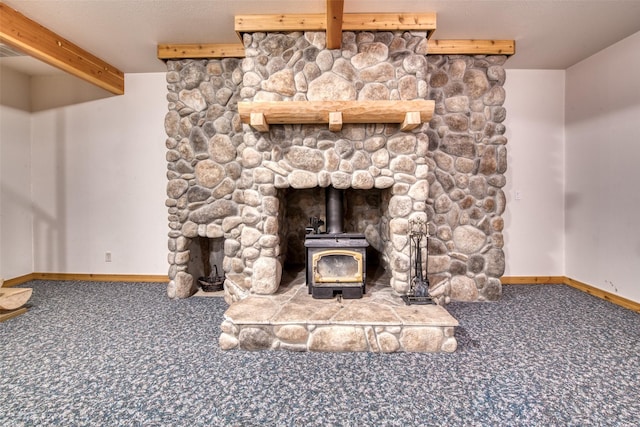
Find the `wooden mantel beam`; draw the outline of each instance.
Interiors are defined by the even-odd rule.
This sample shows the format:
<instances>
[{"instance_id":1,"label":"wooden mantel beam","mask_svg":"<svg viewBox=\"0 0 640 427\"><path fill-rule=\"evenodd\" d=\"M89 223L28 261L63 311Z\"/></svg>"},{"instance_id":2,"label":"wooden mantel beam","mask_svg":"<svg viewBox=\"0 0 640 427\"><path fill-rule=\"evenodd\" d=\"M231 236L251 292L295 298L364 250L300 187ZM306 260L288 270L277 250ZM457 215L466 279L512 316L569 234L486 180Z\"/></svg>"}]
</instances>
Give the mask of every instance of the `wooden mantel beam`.
<instances>
[{"instance_id":1,"label":"wooden mantel beam","mask_svg":"<svg viewBox=\"0 0 640 427\"><path fill-rule=\"evenodd\" d=\"M0 2L0 41L18 49L46 63L69 73L117 95L124 94L124 73L116 68L34 21L26 17L17 11Z\"/></svg>"},{"instance_id":2,"label":"wooden mantel beam","mask_svg":"<svg viewBox=\"0 0 640 427\"><path fill-rule=\"evenodd\" d=\"M338 49L341 47L342 35L344 0L326 0L326 20L327 24L326 31L326 45L328 49Z\"/></svg>"},{"instance_id":3,"label":"wooden mantel beam","mask_svg":"<svg viewBox=\"0 0 640 427\"><path fill-rule=\"evenodd\" d=\"M396 123L401 124L401 130L408 131L431 120L436 103L432 100L375 100L373 101L289 101L257 102L238 102L238 111L242 122L249 124L261 132L268 131L270 124L328 124L331 131L339 131L343 123Z\"/></svg>"}]
</instances>

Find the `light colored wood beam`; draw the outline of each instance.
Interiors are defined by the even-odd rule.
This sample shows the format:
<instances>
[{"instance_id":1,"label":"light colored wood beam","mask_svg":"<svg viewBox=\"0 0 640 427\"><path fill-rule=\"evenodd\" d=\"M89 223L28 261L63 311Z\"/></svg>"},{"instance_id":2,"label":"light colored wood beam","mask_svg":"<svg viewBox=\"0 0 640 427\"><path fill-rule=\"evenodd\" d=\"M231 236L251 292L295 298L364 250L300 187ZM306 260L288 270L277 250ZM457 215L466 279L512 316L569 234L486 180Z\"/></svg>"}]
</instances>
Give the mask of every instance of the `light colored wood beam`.
<instances>
[{"instance_id":1,"label":"light colored wood beam","mask_svg":"<svg viewBox=\"0 0 640 427\"><path fill-rule=\"evenodd\" d=\"M197 58L242 58L245 56L244 45L237 43L233 44L159 44L157 47L157 58L162 59Z\"/></svg>"},{"instance_id":2,"label":"light colored wood beam","mask_svg":"<svg viewBox=\"0 0 640 427\"><path fill-rule=\"evenodd\" d=\"M428 55L511 55L515 54L515 40L430 40L428 46Z\"/></svg>"},{"instance_id":3,"label":"light colored wood beam","mask_svg":"<svg viewBox=\"0 0 640 427\"><path fill-rule=\"evenodd\" d=\"M370 14L344 14L343 19L343 31L395 31L399 30L412 31L426 31L429 39L436 29L436 13L372 13Z\"/></svg>"},{"instance_id":4,"label":"light colored wood beam","mask_svg":"<svg viewBox=\"0 0 640 427\"><path fill-rule=\"evenodd\" d=\"M326 15L322 14L272 14L268 15L235 15L235 30L242 40L241 33L250 32L276 32L299 31L322 31L326 29Z\"/></svg>"},{"instance_id":5,"label":"light colored wood beam","mask_svg":"<svg viewBox=\"0 0 640 427\"><path fill-rule=\"evenodd\" d=\"M326 33L326 45L328 49L338 49L341 47L342 35L342 26L343 18L344 0L326 0L326 20L327 24Z\"/></svg>"},{"instance_id":6,"label":"light colored wood beam","mask_svg":"<svg viewBox=\"0 0 640 427\"><path fill-rule=\"evenodd\" d=\"M17 11L0 2L0 41L21 50L31 56L89 82L110 92L119 95L124 93L124 73L116 68L34 21L26 17Z\"/></svg>"},{"instance_id":7,"label":"light colored wood beam","mask_svg":"<svg viewBox=\"0 0 640 427\"><path fill-rule=\"evenodd\" d=\"M403 123L407 117L407 113L411 112L412 122L419 120L418 124L428 122L432 117L435 105L434 100L422 100L400 101L384 100L380 101L289 101L267 102L238 102L238 110L242 122L249 124L260 131L261 121L254 118L254 114L262 114L267 124L331 124L331 113L339 112L343 123ZM333 115L334 127L337 115Z\"/></svg>"},{"instance_id":8,"label":"light colored wood beam","mask_svg":"<svg viewBox=\"0 0 640 427\"><path fill-rule=\"evenodd\" d=\"M511 55L515 54L515 40L429 40L428 54L433 55L474 55L478 54L491 55ZM158 59L165 59L235 57L240 58L245 56L244 47L240 44L162 44L158 46Z\"/></svg>"},{"instance_id":9,"label":"light colored wood beam","mask_svg":"<svg viewBox=\"0 0 640 427\"><path fill-rule=\"evenodd\" d=\"M370 14L343 14L342 23L342 31L393 31L397 30L418 31L426 31L429 38L436 28L436 13L372 13ZM328 27L326 14L290 14L286 15L235 15L235 30L241 38L241 33L252 32L320 31L325 31Z\"/></svg>"}]
</instances>

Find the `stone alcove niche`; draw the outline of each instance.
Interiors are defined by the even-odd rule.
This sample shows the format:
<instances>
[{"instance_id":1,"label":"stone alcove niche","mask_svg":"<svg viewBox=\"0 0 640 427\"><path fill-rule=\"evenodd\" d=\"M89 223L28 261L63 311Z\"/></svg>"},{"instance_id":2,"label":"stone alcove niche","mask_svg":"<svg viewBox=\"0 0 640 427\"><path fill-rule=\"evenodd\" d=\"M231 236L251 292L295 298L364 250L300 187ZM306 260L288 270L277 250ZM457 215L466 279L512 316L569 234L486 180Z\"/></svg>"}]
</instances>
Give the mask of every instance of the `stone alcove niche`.
<instances>
[{"instance_id":1,"label":"stone alcove niche","mask_svg":"<svg viewBox=\"0 0 640 427\"><path fill-rule=\"evenodd\" d=\"M300 33L256 33L244 35L246 59L167 61L169 111L165 120L167 135L169 234L169 297L188 297L194 290L194 277L188 270L189 242L199 236L223 239L223 267L228 279L226 300L231 303L252 293L269 294L276 291L282 271L287 239L282 208L287 191L320 188L328 186L358 190L380 189L389 223L369 242L382 248L382 263L391 270L390 286L399 294L408 288L408 246L406 242L406 224L412 216L422 216L431 223L429 275L439 299L490 300L500 297L500 277L505 269L502 237L506 159L504 119L504 56L429 56L425 34L413 32L344 32L341 50L326 50L323 33ZM432 99L436 104L433 119L409 132L401 132L397 124L345 124L339 132L330 132L326 125L275 125L262 133L241 122L237 109L238 101L375 100Z\"/></svg>"},{"instance_id":2,"label":"stone alcove niche","mask_svg":"<svg viewBox=\"0 0 640 427\"><path fill-rule=\"evenodd\" d=\"M199 236L191 240L188 250L190 255L187 270L195 279L202 277L210 277L212 274L218 276L223 275L224 245L224 237L212 238Z\"/></svg>"}]
</instances>

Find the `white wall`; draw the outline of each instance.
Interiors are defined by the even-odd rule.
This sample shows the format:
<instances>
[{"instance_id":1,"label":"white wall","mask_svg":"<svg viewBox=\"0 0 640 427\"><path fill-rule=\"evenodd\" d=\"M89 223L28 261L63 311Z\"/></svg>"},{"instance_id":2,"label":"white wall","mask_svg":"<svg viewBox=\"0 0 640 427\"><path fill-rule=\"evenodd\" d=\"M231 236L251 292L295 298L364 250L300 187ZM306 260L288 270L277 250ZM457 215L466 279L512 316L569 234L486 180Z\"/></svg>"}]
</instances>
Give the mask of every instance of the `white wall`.
<instances>
[{"instance_id":1,"label":"white wall","mask_svg":"<svg viewBox=\"0 0 640 427\"><path fill-rule=\"evenodd\" d=\"M0 106L4 106L26 111L31 111L31 100L30 77L24 74L4 66L0 62Z\"/></svg>"},{"instance_id":2,"label":"white wall","mask_svg":"<svg viewBox=\"0 0 640 427\"><path fill-rule=\"evenodd\" d=\"M164 73L127 75L126 95L32 114L35 266L33 271L71 273L166 274L166 257L167 225L165 201L166 169L163 120L166 113L166 90ZM509 200L505 214L505 230L506 276L564 275L563 208L563 151L564 71L508 70L506 90L508 153L507 184L504 189ZM104 251L112 251L113 263L104 263ZM515 189L522 192L522 200L514 201Z\"/></svg>"},{"instance_id":3,"label":"white wall","mask_svg":"<svg viewBox=\"0 0 640 427\"><path fill-rule=\"evenodd\" d=\"M640 215L640 66L640 32L567 69L566 96L566 215L565 232L567 244L566 255L566 276L636 301L640 301L640 229L638 222Z\"/></svg>"},{"instance_id":4,"label":"white wall","mask_svg":"<svg viewBox=\"0 0 640 427\"><path fill-rule=\"evenodd\" d=\"M640 235L636 221L640 207L640 168L640 136L637 126L640 112L640 32L567 70L507 70L506 92L508 159L506 194L505 230L506 276L536 276L565 275L640 302L640 289L635 284L640 276ZM10 278L33 272L140 274L167 274L167 212L165 202L166 173L164 119L167 110L165 73L126 75L126 95L30 114L0 106L0 140L2 196L0 200L0 276ZM104 252L112 251L113 263L104 262ZM33 259L29 239L33 216ZM522 200L515 200L515 190L521 191ZM33 207L28 196L31 187Z\"/></svg>"},{"instance_id":5,"label":"white wall","mask_svg":"<svg viewBox=\"0 0 640 427\"><path fill-rule=\"evenodd\" d=\"M114 96L109 92L83 80L69 74L63 73L48 75L35 75L30 78L30 106L32 112L41 111L90 101Z\"/></svg>"},{"instance_id":6,"label":"white wall","mask_svg":"<svg viewBox=\"0 0 640 427\"><path fill-rule=\"evenodd\" d=\"M167 245L166 174L164 118L167 110L165 73L148 74L127 74L125 78L125 95L32 114L32 176L34 211L34 272L118 274L167 274ZM112 263L105 262L106 251L112 252Z\"/></svg>"},{"instance_id":7,"label":"white wall","mask_svg":"<svg viewBox=\"0 0 640 427\"><path fill-rule=\"evenodd\" d=\"M506 173L507 183L504 189L507 196L507 205L505 213L504 247L506 262L505 276L560 276L564 275L564 158L564 86L565 72L561 70L520 70L508 69L505 83L507 116L505 123L507 130L508 169ZM521 199L516 201L515 192L520 192Z\"/></svg>"},{"instance_id":8,"label":"white wall","mask_svg":"<svg viewBox=\"0 0 640 427\"><path fill-rule=\"evenodd\" d=\"M0 278L9 279L29 274L33 271L32 228L32 212L30 188L30 171L31 167L30 152L30 114L24 111L0 105Z\"/></svg>"}]
</instances>

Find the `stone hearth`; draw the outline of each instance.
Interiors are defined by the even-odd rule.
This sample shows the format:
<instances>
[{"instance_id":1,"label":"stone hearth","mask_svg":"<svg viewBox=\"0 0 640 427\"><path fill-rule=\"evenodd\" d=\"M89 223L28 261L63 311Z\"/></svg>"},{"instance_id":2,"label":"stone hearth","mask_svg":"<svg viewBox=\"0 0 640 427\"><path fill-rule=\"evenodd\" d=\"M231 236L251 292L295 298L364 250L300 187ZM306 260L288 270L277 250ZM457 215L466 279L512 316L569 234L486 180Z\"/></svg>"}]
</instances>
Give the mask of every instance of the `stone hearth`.
<instances>
[{"instance_id":1,"label":"stone hearth","mask_svg":"<svg viewBox=\"0 0 640 427\"><path fill-rule=\"evenodd\" d=\"M407 305L388 287L389 277L385 274L367 285L367 292L362 299L344 300L337 299L325 300L312 299L306 288L303 271L296 275L285 277L277 293L269 296L253 295L233 304L225 313L219 342L222 349L312 351L424 352L454 352L458 345L453 331L459 323L443 307L436 305Z\"/></svg>"}]
</instances>

